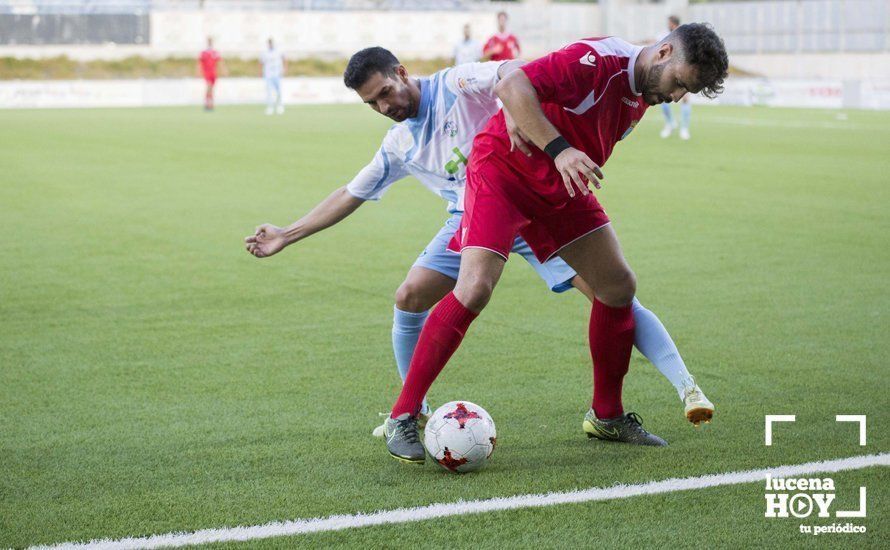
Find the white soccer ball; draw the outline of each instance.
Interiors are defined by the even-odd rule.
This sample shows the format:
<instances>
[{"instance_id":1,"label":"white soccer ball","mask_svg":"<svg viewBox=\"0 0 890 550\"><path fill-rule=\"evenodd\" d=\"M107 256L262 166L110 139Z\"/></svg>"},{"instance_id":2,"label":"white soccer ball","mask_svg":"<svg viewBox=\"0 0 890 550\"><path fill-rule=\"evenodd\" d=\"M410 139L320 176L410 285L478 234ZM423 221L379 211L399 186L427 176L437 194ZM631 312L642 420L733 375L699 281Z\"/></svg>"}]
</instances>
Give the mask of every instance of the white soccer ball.
<instances>
[{"instance_id":1,"label":"white soccer ball","mask_svg":"<svg viewBox=\"0 0 890 550\"><path fill-rule=\"evenodd\" d=\"M428 453L440 466L452 472L468 472L480 469L486 464L495 447L496 441L495 425L491 417L483 408L468 401L453 401L440 406L430 417L424 430L424 443Z\"/></svg>"}]
</instances>

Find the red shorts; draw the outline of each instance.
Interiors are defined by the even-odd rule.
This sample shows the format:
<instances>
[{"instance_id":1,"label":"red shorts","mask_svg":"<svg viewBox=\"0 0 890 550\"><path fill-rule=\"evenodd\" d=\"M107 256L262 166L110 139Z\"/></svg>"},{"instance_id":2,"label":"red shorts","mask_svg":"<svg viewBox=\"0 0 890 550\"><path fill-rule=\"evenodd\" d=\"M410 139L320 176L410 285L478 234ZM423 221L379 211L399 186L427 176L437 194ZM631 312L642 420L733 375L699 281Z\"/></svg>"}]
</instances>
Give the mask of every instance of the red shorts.
<instances>
[{"instance_id":1,"label":"red shorts","mask_svg":"<svg viewBox=\"0 0 890 550\"><path fill-rule=\"evenodd\" d=\"M610 220L592 192L586 196L579 194L563 203L556 206L534 192L533 184L492 156L476 162L471 159L467 172L467 188L465 198L465 210L460 227L449 244L448 249L457 252L465 248L485 248L507 258L517 235L522 236L540 261L545 262L557 254L560 249L581 237L608 224Z\"/></svg>"},{"instance_id":2,"label":"red shorts","mask_svg":"<svg viewBox=\"0 0 890 550\"><path fill-rule=\"evenodd\" d=\"M205 74L204 79L207 84L211 86L215 85L215 84L217 77L216 75L206 75Z\"/></svg>"}]
</instances>

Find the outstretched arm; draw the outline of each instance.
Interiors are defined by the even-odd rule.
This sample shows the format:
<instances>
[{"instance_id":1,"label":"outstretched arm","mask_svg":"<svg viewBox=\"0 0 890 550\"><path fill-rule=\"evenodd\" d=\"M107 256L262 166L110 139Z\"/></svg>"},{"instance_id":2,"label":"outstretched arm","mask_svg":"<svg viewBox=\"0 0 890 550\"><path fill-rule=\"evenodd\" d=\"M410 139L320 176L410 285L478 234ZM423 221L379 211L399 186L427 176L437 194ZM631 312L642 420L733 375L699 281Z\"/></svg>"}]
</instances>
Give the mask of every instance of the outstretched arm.
<instances>
[{"instance_id":1,"label":"outstretched arm","mask_svg":"<svg viewBox=\"0 0 890 550\"><path fill-rule=\"evenodd\" d=\"M265 224L258 226L254 234L245 238L246 247L247 251L259 258L270 256L275 254L284 248L296 242L336 224L343 220L359 208L365 201L354 196L343 186L335 191L304 216L287 227L279 227L269 224Z\"/></svg>"}]
</instances>

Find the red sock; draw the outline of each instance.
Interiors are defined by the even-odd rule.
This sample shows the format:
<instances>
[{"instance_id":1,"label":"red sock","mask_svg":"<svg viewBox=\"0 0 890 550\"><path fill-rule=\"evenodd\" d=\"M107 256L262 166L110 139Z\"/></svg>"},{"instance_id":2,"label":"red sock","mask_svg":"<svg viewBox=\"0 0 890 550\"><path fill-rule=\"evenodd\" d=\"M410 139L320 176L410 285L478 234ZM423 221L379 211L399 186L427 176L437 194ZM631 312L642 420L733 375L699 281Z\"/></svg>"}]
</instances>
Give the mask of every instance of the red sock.
<instances>
[{"instance_id":1,"label":"red sock","mask_svg":"<svg viewBox=\"0 0 890 550\"><path fill-rule=\"evenodd\" d=\"M452 292L442 299L429 316L422 330L410 364L408 374L399 397L392 410L391 416L395 418L406 412L415 415L419 412L423 398L436 378L460 344L470 324L478 315L468 309L459 302Z\"/></svg>"},{"instance_id":2,"label":"red sock","mask_svg":"<svg viewBox=\"0 0 890 550\"><path fill-rule=\"evenodd\" d=\"M589 328L589 340L593 362L593 370L594 386L592 406L597 417L603 419L614 418L623 415L623 409L621 397L623 379L628 370L630 357L634 339L634 330L635 326L631 305L617 308L610 307L594 299Z\"/></svg>"}]
</instances>

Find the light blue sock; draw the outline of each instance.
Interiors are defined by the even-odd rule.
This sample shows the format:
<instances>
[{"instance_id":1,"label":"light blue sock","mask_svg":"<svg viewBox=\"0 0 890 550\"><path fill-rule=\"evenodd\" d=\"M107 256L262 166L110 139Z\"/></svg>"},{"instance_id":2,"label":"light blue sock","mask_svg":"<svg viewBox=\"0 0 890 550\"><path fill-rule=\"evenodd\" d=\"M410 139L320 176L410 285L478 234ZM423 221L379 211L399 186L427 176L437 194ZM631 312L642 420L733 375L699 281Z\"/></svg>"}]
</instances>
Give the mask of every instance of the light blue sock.
<instances>
[{"instance_id":1,"label":"light blue sock","mask_svg":"<svg viewBox=\"0 0 890 550\"><path fill-rule=\"evenodd\" d=\"M681 118L681 127L687 129L689 128L689 126L691 115L691 103L685 102L680 104Z\"/></svg>"},{"instance_id":2,"label":"light blue sock","mask_svg":"<svg viewBox=\"0 0 890 550\"><path fill-rule=\"evenodd\" d=\"M663 114L668 125L673 125L673 120L672 113L669 103L662 103L661 106Z\"/></svg>"},{"instance_id":3,"label":"light blue sock","mask_svg":"<svg viewBox=\"0 0 890 550\"><path fill-rule=\"evenodd\" d=\"M407 375L412 357L421 332L430 311L418 313L406 312L394 307L394 318L392 330L392 341L394 354L399 374L403 383ZM429 405L424 397L421 412L429 413Z\"/></svg>"},{"instance_id":4,"label":"light blue sock","mask_svg":"<svg viewBox=\"0 0 890 550\"><path fill-rule=\"evenodd\" d=\"M677 348L671 337L657 316L643 306L635 297L633 303L633 313L636 325L635 332L635 346L673 385L682 399L684 385L688 383L691 377Z\"/></svg>"}]
</instances>

